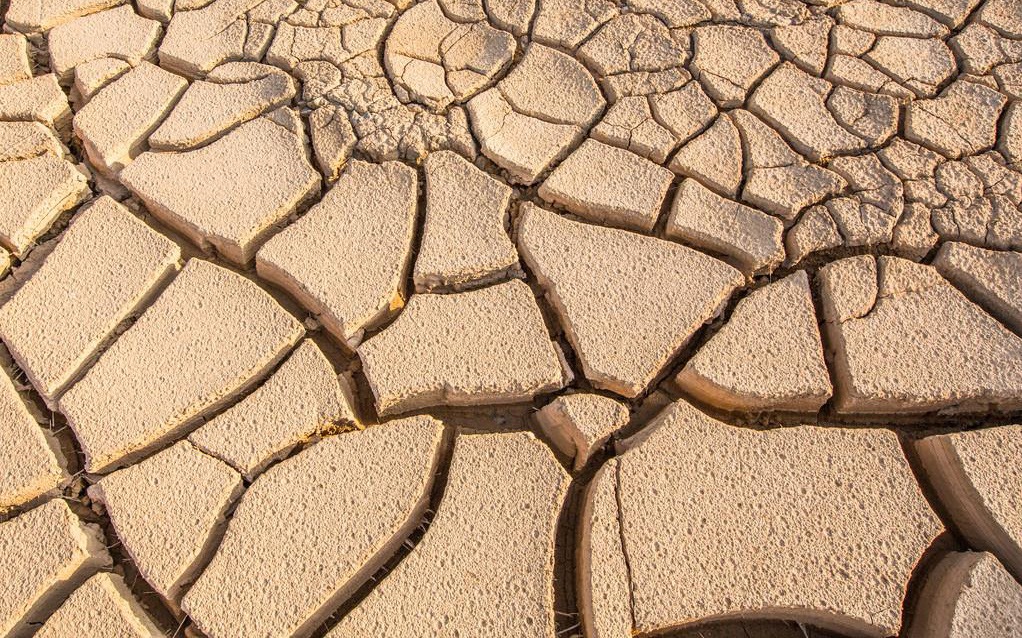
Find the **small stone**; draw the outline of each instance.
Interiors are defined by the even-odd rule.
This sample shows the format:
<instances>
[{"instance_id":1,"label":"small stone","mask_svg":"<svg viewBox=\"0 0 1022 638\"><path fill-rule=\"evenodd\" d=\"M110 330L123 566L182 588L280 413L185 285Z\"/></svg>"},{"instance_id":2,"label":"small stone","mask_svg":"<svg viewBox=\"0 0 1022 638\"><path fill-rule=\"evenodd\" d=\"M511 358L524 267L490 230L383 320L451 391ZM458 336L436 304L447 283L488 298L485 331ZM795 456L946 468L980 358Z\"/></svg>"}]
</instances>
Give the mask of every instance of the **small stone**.
<instances>
[{"instance_id":1,"label":"small stone","mask_svg":"<svg viewBox=\"0 0 1022 638\"><path fill-rule=\"evenodd\" d=\"M717 195L693 179L684 179L679 187L672 205L665 232L667 237L719 253L732 258L746 274L758 274L771 271L784 260L784 249L782 239L783 225L780 220L755 209Z\"/></svg>"},{"instance_id":2,"label":"small stone","mask_svg":"<svg viewBox=\"0 0 1022 638\"><path fill-rule=\"evenodd\" d=\"M75 133L81 140L91 162L109 177L114 176L146 149L147 139L187 87L187 81L148 62L143 62L98 92L75 116L73 121Z\"/></svg>"},{"instance_id":3,"label":"small stone","mask_svg":"<svg viewBox=\"0 0 1022 638\"><path fill-rule=\"evenodd\" d=\"M52 156L43 155L29 159L4 162L0 162L0 192L4 193L5 204L0 210L0 239L5 247L18 257L25 257L37 238L45 233L57 218L65 211L74 207L90 194L87 177L71 163Z\"/></svg>"},{"instance_id":4,"label":"small stone","mask_svg":"<svg viewBox=\"0 0 1022 638\"><path fill-rule=\"evenodd\" d=\"M100 529L96 526L82 522L61 498L56 498L38 507L0 524L0 631L6 636L16 637L33 635L36 625L40 624L81 584L98 570L111 564Z\"/></svg>"},{"instance_id":5,"label":"small stone","mask_svg":"<svg viewBox=\"0 0 1022 638\"><path fill-rule=\"evenodd\" d=\"M624 231L570 221L558 215L529 204L524 206L519 220L517 241L520 253L539 281L580 361L585 375L595 386L630 398L640 395L701 326L720 312L731 294L744 280L737 270L716 259L679 244Z\"/></svg>"},{"instance_id":6,"label":"small stone","mask_svg":"<svg viewBox=\"0 0 1022 638\"><path fill-rule=\"evenodd\" d=\"M649 232L656 223L673 176L670 171L623 149L616 148L593 140L587 140L559 166L555 169L539 188L539 196L547 201L563 206L569 211L593 221L632 228Z\"/></svg>"},{"instance_id":7,"label":"small stone","mask_svg":"<svg viewBox=\"0 0 1022 638\"><path fill-rule=\"evenodd\" d=\"M333 335L353 348L360 342L365 331L376 327L405 305L403 286L410 260L417 205L417 177L414 170L398 162L378 164L357 161L352 163L330 191L304 216L267 242L259 251L256 261L257 273L288 291L313 312Z\"/></svg>"},{"instance_id":8,"label":"small stone","mask_svg":"<svg viewBox=\"0 0 1022 638\"><path fill-rule=\"evenodd\" d=\"M260 387L226 411L207 422L189 436L189 441L201 450L226 462L243 474L246 480L251 481L271 464L281 459L302 443L338 428L356 424L357 420L351 408L352 397L351 388L337 375L332 366L314 342L306 339Z\"/></svg>"},{"instance_id":9,"label":"small stone","mask_svg":"<svg viewBox=\"0 0 1022 638\"><path fill-rule=\"evenodd\" d=\"M187 441L182 441L137 464L105 476L88 490L89 496L103 505L117 534L143 578L162 596L175 601L179 599L183 587L194 579L209 560L225 525L227 510L244 489L240 475L224 463L203 453Z\"/></svg>"},{"instance_id":10,"label":"small stone","mask_svg":"<svg viewBox=\"0 0 1022 638\"><path fill-rule=\"evenodd\" d=\"M578 393L559 396L536 413L535 419L545 435L555 444L560 452L573 460L575 472L581 470L596 451L603 447L613 433L627 425L630 416L627 406L616 400L596 394Z\"/></svg>"},{"instance_id":11,"label":"small stone","mask_svg":"<svg viewBox=\"0 0 1022 638\"><path fill-rule=\"evenodd\" d=\"M824 313L833 349L836 381L835 405L839 413L919 413L951 408L960 411L1012 410L1022 405L1022 341L966 298L931 267L892 257L859 256L834 262L819 270Z\"/></svg>"},{"instance_id":12,"label":"small stone","mask_svg":"<svg viewBox=\"0 0 1022 638\"><path fill-rule=\"evenodd\" d=\"M960 80L947 87L938 98L914 101L906 107L904 138L932 149L953 159L977 153L994 145L996 141L998 119L1007 102L1006 98L995 90L976 83Z\"/></svg>"},{"instance_id":13,"label":"small stone","mask_svg":"<svg viewBox=\"0 0 1022 638\"><path fill-rule=\"evenodd\" d=\"M1017 579L1022 573L1022 499L1013 486L1018 473L1018 466L1014 461L1022 451L1022 425L1008 425L926 437L914 444L925 476L940 503L948 513L955 527L965 538L969 546L980 551L990 551Z\"/></svg>"},{"instance_id":14,"label":"small stone","mask_svg":"<svg viewBox=\"0 0 1022 638\"><path fill-rule=\"evenodd\" d=\"M512 281L474 291L445 295L414 295L405 309L387 329L362 344L357 350L381 415L389 415L437 405L466 405L514 403L527 401L538 394L559 389L566 383L558 349L551 341L531 291L522 281Z\"/></svg>"},{"instance_id":15,"label":"small stone","mask_svg":"<svg viewBox=\"0 0 1022 638\"><path fill-rule=\"evenodd\" d=\"M184 150L215 139L238 125L290 102L296 92L296 83L289 75L271 66L256 63L234 62L217 67L204 80L193 82L184 93L168 116L147 140L151 148L157 150Z\"/></svg>"},{"instance_id":16,"label":"small stone","mask_svg":"<svg viewBox=\"0 0 1022 638\"><path fill-rule=\"evenodd\" d=\"M164 635L133 596L120 575L103 572L96 574L75 591L35 634L35 638L64 638L68 636L106 636L112 638L159 638Z\"/></svg>"},{"instance_id":17,"label":"small stone","mask_svg":"<svg viewBox=\"0 0 1022 638\"><path fill-rule=\"evenodd\" d=\"M185 431L197 418L225 403L276 364L303 334L302 326L253 282L211 263L192 259L141 317L102 355L97 363L60 399L60 406L84 451L87 471L100 474L126 464Z\"/></svg>"},{"instance_id":18,"label":"small stone","mask_svg":"<svg viewBox=\"0 0 1022 638\"><path fill-rule=\"evenodd\" d=\"M130 4L74 19L49 31L47 39L51 70L65 83L70 83L78 65L101 58L115 58L136 67L143 59L149 58L156 48L162 30L158 22L137 15Z\"/></svg>"},{"instance_id":19,"label":"small stone","mask_svg":"<svg viewBox=\"0 0 1022 638\"><path fill-rule=\"evenodd\" d=\"M456 440L443 500L421 542L350 612L326 635L330 638L371 635L398 638L428 638L444 632L490 638L513 636L523 638L543 638L555 635L554 582L553 569L557 524L570 480L549 449L527 432L461 436Z\"/></svg>"},{"instance_id":20,"label":"small stone","mask_svg":"<svg viewBox=\"0 0 1022 638\"><path fill-rule=\"evenodd\" d=\"M136 219L129 211L109 197L103 197L78 214L57 245L40 267L0 309L0 337L40 395L53 406L64 388L80 375L122 321L139 312L139 308L176 272L181 254L178 246ZM117 254L118 259L96 259Z\"/></svg>"},{"instance_id":21,"label":"small stone","mask_svg":"<svg viewBox=\"0 0 1022 638\"><path fill-rule=\"evenodd\" d=\"M184 597L182 607L203 633L212 638L235 636L262 638L307 635L381 567L422 520L438 465L443 426L430 416L419 416L327 438L261 474L243 496L212 562ZM497 484L491 480L487 493ZM446 495L452 494L449 480Z\"/></svg>"},{"instance_id":22,"label":"small stone","mask_svg":"<svg viewBox=\"0 0 1022 638\"><path fill-rule=\"evenodd\" d=\"M265 117L261 117L240 126L221 138L199 149L178 153L147 152L138 157L120 175L121 182L144 201L149 211L202 247L213 247L227 259L240 264L249 263L261 242L303 202L318 193L320 176L308 162L301 136ZM209 166L217 166L217 171L211 172Z\"/></svg>"},{"instance_id":23,"label":"small stone","mask_svg":"<svg viewBox=\"0 0 1022 638\"><path fill-rule=\"evenodd\" d=\"M763 410L798 412L816 412L831 397L832 389L806 271L797 272L753 292L738 303L730 319L689 361L676 379L679 386L701 400L725 410L749 412Z\"/></svg>"}]
</instances>

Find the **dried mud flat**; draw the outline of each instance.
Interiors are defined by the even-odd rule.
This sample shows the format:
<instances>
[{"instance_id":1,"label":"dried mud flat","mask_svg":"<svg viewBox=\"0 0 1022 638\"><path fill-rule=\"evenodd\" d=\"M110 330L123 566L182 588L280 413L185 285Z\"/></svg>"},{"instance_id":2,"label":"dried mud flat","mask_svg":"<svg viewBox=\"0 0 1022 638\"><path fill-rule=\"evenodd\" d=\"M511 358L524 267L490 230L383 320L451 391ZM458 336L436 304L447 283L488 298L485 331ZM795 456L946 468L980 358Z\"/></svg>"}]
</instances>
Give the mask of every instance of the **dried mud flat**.
<instances>
[{"instance_id":1,"label":"dried mud flat","mask_svg":"<svg viewBox=\"0 0 1022 638\"><path fill-rule=\"evenodd\" d=\"M0 491L0 637L379 637L1022 638L1022 2L1017 0L10 0L0 0Z\"/></svg>"}]
</instances>

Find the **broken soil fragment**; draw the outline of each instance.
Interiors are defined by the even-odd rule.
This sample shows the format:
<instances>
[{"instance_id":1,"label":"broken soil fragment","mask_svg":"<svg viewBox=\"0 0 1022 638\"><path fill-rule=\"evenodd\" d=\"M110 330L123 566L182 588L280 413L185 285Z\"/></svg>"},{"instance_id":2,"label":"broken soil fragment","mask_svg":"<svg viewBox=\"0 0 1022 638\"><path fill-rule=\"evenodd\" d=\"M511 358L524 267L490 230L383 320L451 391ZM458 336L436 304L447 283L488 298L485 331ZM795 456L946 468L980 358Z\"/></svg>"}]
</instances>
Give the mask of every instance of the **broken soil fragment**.
<instances>
[{"instance_id":1,"label":"broken soil fragment","mask_svg":"<svg viewBox=\"0 0 1022 638\"><path fill-rule=\"evenodd\" d=\"M192 259L140 318L60 400L60 408L83 447L88 472L106 472L134 460L152 448L181 434L195 419L227 401L270 369L303 334L302 326L261 289L247 279L208 262Z\"/></svg>"},{"instance_id":2,"label":"broken soil fragment","mask_svg":"<svg viewBox=\"0 0 1022 638\"><path fill-rule=\"evenodd\" d=\"M446 632L487 637L547 638L555 633L553 569L556 524L568 486L568 477L547 447L527 432L461 436L457 437L444 497L424 537L388 576L326 635L331 638L371 634L399 638L425 638Z\"/></svg>"},{"instance_id":3,"label":"broken soil fragment","mask_svg":"<svg viewBox=\"0 0 1022 638\"><path fill-rule=\"evenodd\" d=\"M53 251L38 270L0 310L0 336L16 360L45 400L54 405L62 390L83 370L120 323L138 310L157 288L176 272L180 255L179 247L138 220L126 209L109 197L103 197L78 214ZM96 255L113 256L119 259L96 259Z\"/></svg>"},{"instance_id":4,"label":"broken soil fragment","mask_svg":"<svg viewBox=\"0 0 1022 638\"><path fill-rule=\"evenodd\" d=\"M449 295L414 295L398 319L385 330L362 344L358 352L381 415L394 414L431 406L497 404L523 402L538 394L560 389L567 381L557 346L551 341L536 302L528 286L516 280L477 290Z\"/></svg>"},{"instance_id":5,"label":"broken soil fragment","mask_svg":"<svg viewBox=\"0 0 1022 638\"><path fill-rule=\"evenodd\" d=\"M806 271L798 272L755 291L738 303L729 320L689 361L676 380L679 386L699 399L725 410L742 411L774 410L800 412L816 412L830 398L832 391Z\"/></svg>"},{"instance_id":6,"label":"broken soil fragment","mask_svg":"<svg viewBox=\"0 0 1022 638\"><path fill-rule=\"evenodd\" d=\"M107 636L113 638L160 638L163 634L135 599L121 577L115 574L101 572L92 577L70 595L67 600L46 622L34 636L38 638L63 638L74 635L85 636Z\"/></svg>"},{"instance_id":7,"label":"broken soil fragment","mask_svg":"<svg viewBox=\"0 0 1022 638\"><path fill-rule=\"evenodd\" d=\"M425 163L426 189L427 198L423 234L414 266L414 280L417 292L430 292L434 290L457 290L493 282L518 270L518 256L507 230L512 190L451 151L430 154Z\"/></svg>"},{"instance_id":8,"label":"broken soil fragment","mask_svg":"<svg viewBox=\"0 0 1022 638\"><path fill-rule=\"evenodd\" d=\"M990 553L952 552L944 557L926 576L910 628L909 638L977 638L1014 637L1022 635L1022 587Z\"/></svg>"},{"instance_id":9,"label":"broken soil fragment","mask_svg":"<svg viewBox=\"0 0 1022 638\"><path fill-rule=\"evenodd\" d=\"M184 597L182 607L209 638L305 636L324 621L328 615L383 564L421 520L436 471L442 436L441 423L425 415L329 437L263 473L243 496L213 561Z\"/></svg>"},{"instance_id":10,"label":"broken soil fragment","mask_svg":"<svg viewBox=\"0 0 1022 638\"><path fill-rule=\"evenodd\" d=\"M673 177L669 171L637 156L633 153L592 140L587 140L561 164L556 168L540 187L539 194L544 200L563 206L569 211L589 220L649 232L656 222Z\"/></svg>"},{"instance_id":11,"label":"broken soil fragment","mask_svg":"<svg viewBox=\"0 0 1022 638\"><path fill-rule=\"evenodd\" d=\"M960 411L1012 410L1022 405L1022 340L976 306L950 284L934 268L893 257L860 256L834 262L821 269L818 275L826 324L834 350L836 379L836 409L843 413L919 413L951 408Z\"/></svg>"},{"instance_id":12,"label":"broken soil fragment","mask_svg":"<svg viewBox=\"0 0 1022 638\"><path fill-rule=\"evenodd\" d=\"M360 342L365 331L376 327L404 305L403 283L409 264L417 206L417 178L414 170L398 162L379 164L357 161L351 163L332 189L303 217L272 238L259 250L256 261L257 273L287 290L315 314L335 337L354 349Z\"/></svg>"},{"instance_id":13,"label":"broken soil fragment","mask_svg":"<svg viewBox=\"0 0 1022 638\"><path fill-rule=\"evenodd\" d=\"M771 617L790 619L839 631L879 637L898 633L901 623L901 604L917 562L943 528L918 487L894 433L884 430L827 428L800 426L761 431L726 425L680 401L665 410L589 487L588 523L600 527L583 530L582 551L610 553L589 556L579 576L585 622L643 633L684 626L699 619L731 616L740 618ZM620 579L621 551L627 562L630 587L614 586ZM619 529L621 542L614 543L612 533ZM624 591L630 591L631 601L619 599ZM865 581L871 584L867 593L860 587Z\"/></svg>"},{"instance_id":14,"label":"broken soil fragment","mask_svg":"<svg viewBox=\"0 0 1022 638\"><path fill-rule=\"evenodd\" d=\"M591 455L607 442L612 434L626 425L629 419L629 411L627 406L613 399L596 394L580 393L559 396L536 413L534 418L546 436L550 438L560 452L573 459L576 472L585 466Z\"/></svg>"},{"instance_id":15,"label":"broken soil fragment","mask_svg":"<svg viewBox=\"0 0 1022 638\"><path fill-rule=\"evenodd\" d=\"M1014 487L1017 468L1013 461L1021 449L1022 426L1011 425L926 437L915 444L926 478L957 528L974 549L992 552L1017 579L1022 574L1022 498Z\"/></svg>"},{"instance_id":16,"label":"broken soil fragment","mask_svg":"<svg viewBox=\"0 0 1022 638\"><path fill-rule=\"evenodd\" d=\"M0 524L0 632L12 638L20 638L32 635L38 625L63 603L73 590L99 569L110 565L111 561L99 528L81 521L62 499L58 498Z\"/></svg>"},{"instance_id":17,"label":"broken soil fragment","mask_svg":"<svg viewBox=\"0 0 1022 638\"><path fill-rule=\"evenodd\" d=\"M6 513L10 508L23 506L57 491L68 479L63 457L55 438L38 423L29 411L6 372L0 372L0 417L5 425L0 432L0 514Z\"/></svg>"},{"instance_id":18,"label":"broken soil fragment","mask_svg":"<svg viewBox=\"0 0 1022 638\"><path fill-rule=\"evenodd\" d=\"M286 456L292 449L313 437L325 434L334 428L349 426L357 422L351 407L351 390L346 381L339 377L318 346L306 339L260 387L223 413L210 420L189 436L189 440L201 450L225 461L251 480L272 463Z\"/></svg>"},{"instance_id":19,"label":"broken soil fragment","mask_svg":"<svg viewBox=\"0 0 1022 638\"><path fill-rule=\"evenodd\" d=\"M183 586L190 582L206 564L225 523L226 510L243 490L241 476L226 464L202 452L187 441L182 441L134 466L116 471L89 488L89 496L103 504L115 530L142 576L156 591L169 600L178 601Z\"/></svg>"},{"instance_id":20,"label":"broken soil fragment","mask_svg":"<svg viewBox=\"0 0 1022 638\"><path fill-rule=\"evenodd\" d=\"M521 254L537 278L559 318L588 378L595 385L629 398L640 395L704 322L716 315L743 279L738 271L720 261L678 244L625 231L571 221L554 213L526 203L519 221L517 242Z\"/></svg>"},{"instance_id":21,"label":"broken soil fragment","mask_svg":"<svg viewBox=\"0 0 1022 638\"><path fill-rule=\"evenodd\" d=\"M242 265L251 260L260 243L303 202L318 192L321 178L307 160L301 136L266 117L260 117L243 125L204 147L179 153L147 152L137 157L120 175L122 182L145 202L147 209L158 218L185 235L200 247L213 246L223 257ZM208 166L218 166L217 172L209 173Z\"/></svg>"}]
</instances>

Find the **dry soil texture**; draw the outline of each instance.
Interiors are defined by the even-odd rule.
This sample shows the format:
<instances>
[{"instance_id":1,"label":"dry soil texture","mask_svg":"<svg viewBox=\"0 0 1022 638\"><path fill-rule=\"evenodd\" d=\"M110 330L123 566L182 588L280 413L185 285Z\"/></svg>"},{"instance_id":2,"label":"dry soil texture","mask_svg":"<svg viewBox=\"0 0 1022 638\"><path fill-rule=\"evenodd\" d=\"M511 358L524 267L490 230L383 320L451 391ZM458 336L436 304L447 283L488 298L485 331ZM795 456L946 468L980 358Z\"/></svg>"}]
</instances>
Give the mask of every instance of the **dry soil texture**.
<instances>
[{"instance_id":1,"label":"dry soil texture","mask_svg":"<svg viewBox=\"0 0 1022 638\"><path fill-rule=\"evenodd\" d=\"M429 638L1022 638L1022 0L0 0L0 637Z\"/></svg>"}]
</instances>

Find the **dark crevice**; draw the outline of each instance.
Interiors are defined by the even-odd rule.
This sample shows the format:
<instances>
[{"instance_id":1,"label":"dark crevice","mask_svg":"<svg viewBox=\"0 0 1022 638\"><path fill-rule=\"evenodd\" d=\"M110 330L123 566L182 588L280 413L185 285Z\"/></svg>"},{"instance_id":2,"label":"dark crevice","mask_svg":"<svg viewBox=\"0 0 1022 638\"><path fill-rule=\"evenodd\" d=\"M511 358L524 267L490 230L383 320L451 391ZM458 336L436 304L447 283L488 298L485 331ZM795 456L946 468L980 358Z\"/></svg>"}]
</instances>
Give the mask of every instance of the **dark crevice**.
<instances>
[{"instance_id":1,"label":"dark crevice","mask_svg":"<svg viewBox=\"0 0 1022 638\"><path fill-rule=\"evenodd\" d=\"M945 531L935 538L919 560L914 568L907 587L907 592L903 601L902 614L902 636L912 636L912 630L916 614L930 611L920 606L920 598L928 576L932 573L937 564L951 552L965 551L967 549L961 541L950 533Z\"/></svg>"}]
</instances>

